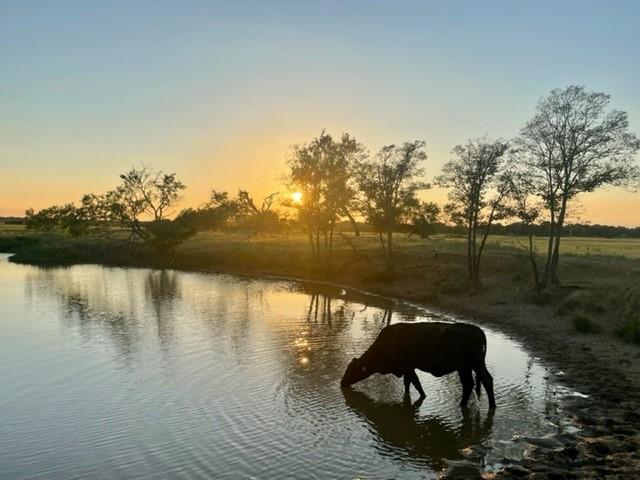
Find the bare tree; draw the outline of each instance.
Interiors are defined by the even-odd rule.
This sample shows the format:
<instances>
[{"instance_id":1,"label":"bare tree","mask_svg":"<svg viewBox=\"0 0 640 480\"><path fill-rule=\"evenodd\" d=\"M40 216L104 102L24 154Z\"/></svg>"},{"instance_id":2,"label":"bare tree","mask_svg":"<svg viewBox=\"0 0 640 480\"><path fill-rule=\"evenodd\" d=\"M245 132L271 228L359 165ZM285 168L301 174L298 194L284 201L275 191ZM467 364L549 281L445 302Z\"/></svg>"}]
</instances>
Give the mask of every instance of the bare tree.
<instances>
[{"instance_id":1,"label":"bare tree","mask_svg":"<svg viewBox=\"0 0 640 480\"><path fill-rule=\"evenodd\" d=\"M428 184L417 179L425 172L419 165L428 157L425 151L426 142L422 141L405 142L400 146L392 145L384 146L378 153L373 160L360 162L358 166L356 178L361 198L361 212L366 219L374 228L378 235L383 252L387 268L393 268L393 232L401 221L409 219L411 213L420 206L416 193L423 189L430 188Z\"/></svg>"},{"instance_id":2,"label":"bare tree","mask_svg":"<svg viewBox=\"0 0 640 480\"><path fill-rule=\"evenodd\" d=\"M630 131L626 112L616 110L606 111L610 98L606 93L588 91L582 86L570 86L564 89L553 89L548 96L540 99L534 116L521 131L517 143L523 169L531 179L535 192L543 201L548 212L550 225L546 262L540 285L544 287L551 283L558 283L558 265L561 237L569 203L580 193L591 192L604 185L623 185L638 175L638 169L633 157L640 147L640 141Z\"/></svg>"},{"instance_id":3,"label":"bare tree","mask_svg":"<svg viewBox=\"0 0 640 480\"><path fill-rule=\"evenodd\" d=\"M134 168L128 172L120 175L122 182L116 189L106 193L104 201L108 206L111 217L130 230L130 239L137 238L144 240L149 239L150 233L141 223L144 216L151 216L152 220L160 222L166 219L171 214L170 210L180 199L180 192L187 187L176 178L176 173L166 174L160 171L155 173L148 167L144 166L138 169Z\"/></svg>"},{"instance_id":4,"label":"bare tree","mask_svg":"<svg viewBox=\"0 0 640 480\"><path fill-rule=\"evenodd\" d=\"M533 239L534 231L534 226L541 214L542 206L533 195L534 189L530 178L521 172L512 172L506 176L509 183L509 215L517 219L522 226L528 237L528 253L532 268L535 289L540 289L540 279Z\"/></svg>"},{"instance_id":5,"label":"bare tree","mask_svg":"<svg viewBox=\"0 0 640 480\"><path fill-rule=\"evenodd\" d=\"M177 203L181 191L187 187L177 179L175 173L167 174L161 171L157 172L153 172L150 168L144 166L138 169L135 168L119 176L123 181L121 187L123 195L127 196L131 201L139 202L143 209L143 211L152 215L154 220L162 220L172 213L168 210Z\"/></svg>"},{"instance_id":6,"label":"bare tree","mask_svg":"<svg viewBox=\"0 0 640 480\"><path fill-rule=\"evenodd\" d=\"M450 203L444 209L455 223L463 224L467 230L467 254L469 278L476 282L479 278L481 256L493 222L505 215L504 206L509 184L501 174L503 156L508 148L508 144L500 140L489 142L485 140L470 140L464 145L457 145L453 150L454 158L446 163L436 181L440 186L450 189L448 196Z\"/></svg>"},{"instance_id":7,"label":"bare tree","mask_svg":"<svg viewBox=\"0 0 640 480\"><path fill-rule=\"evenodd\" d=\"M237 200L240 212L241 214L250 214L259 215L270 211L279 193L277 192L269 194L264 198L260 207L257 207L253 199L247 190L241 189L238 191Z\"/></svg>"}]
</instances>

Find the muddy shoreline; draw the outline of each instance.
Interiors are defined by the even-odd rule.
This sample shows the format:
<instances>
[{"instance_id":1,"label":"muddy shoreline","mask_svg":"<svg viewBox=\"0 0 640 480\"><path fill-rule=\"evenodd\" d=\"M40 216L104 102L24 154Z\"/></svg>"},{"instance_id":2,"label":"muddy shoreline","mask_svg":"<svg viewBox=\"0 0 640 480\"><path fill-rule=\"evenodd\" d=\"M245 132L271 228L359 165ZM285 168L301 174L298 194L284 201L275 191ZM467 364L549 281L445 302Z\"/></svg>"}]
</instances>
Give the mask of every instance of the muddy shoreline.
<instances>
[{"instance_id":1,"label":"muddy shoreline","mask_svg":"<svg viewBox=\"0 0 640 480\"><path fill-rule=\"evenodd\" d=\"M523 343L529 352L557 370L564 372L560 381L570 389L586 394L589 398L573 397L563 400L563 411L570 416L570 426L558 426L558 433L541 438L521 439L526 453L521 461L506 460L497 468L486 470L473 451L468 452L469 460L465 462L454 462L441 478L616 478L625 479L640 478L640 412L636 411L640 400L640 349L607 336L579 335L557 319L551 306L540 306L520 301L507 302L490 295L440 295L425 302L419 285L409 279L397 279L391 282L363 282L354 275L336 274L329 280L321 275L288 272L273 268L258 268L254 269L207 266L196 268L188 262L183 263L174 258L170 265L137 263L129 266L257 276L338 286L410 302L424 307L467 317L478 324L496 328Z\"/></svg>"}]
</instances>

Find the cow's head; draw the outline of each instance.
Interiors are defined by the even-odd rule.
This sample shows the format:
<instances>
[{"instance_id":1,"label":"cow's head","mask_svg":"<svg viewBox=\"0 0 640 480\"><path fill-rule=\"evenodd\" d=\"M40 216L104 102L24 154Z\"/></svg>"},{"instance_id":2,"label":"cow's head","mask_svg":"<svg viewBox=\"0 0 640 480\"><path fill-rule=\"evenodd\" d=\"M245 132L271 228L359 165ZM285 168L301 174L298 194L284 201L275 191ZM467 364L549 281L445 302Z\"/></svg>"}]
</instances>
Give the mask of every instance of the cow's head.
<instances>
[{"instance_id":1,"label":"cow's head","mask_svg":"<svg viewBox=\"0 0 640 480\"><path fill-rule=\"evenodd\" d=\"M362 360L357 358L353 358L350 363L349 363L341 381L341 386L344 387L350 386L368 377L373 373Z\"/></svg>"}]
</instances>

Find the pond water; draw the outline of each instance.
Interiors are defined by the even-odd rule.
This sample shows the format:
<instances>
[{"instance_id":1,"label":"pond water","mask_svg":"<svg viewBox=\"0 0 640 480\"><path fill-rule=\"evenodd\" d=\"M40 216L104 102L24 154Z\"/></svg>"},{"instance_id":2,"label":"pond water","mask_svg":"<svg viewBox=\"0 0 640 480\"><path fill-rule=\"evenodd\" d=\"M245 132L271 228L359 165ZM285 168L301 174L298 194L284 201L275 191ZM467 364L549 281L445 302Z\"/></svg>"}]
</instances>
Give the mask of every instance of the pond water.
<instances>
[{"instance_id":1,"label":"pond water","mask_svg":"<svg viewBox=\"0 0 640 480\"><path fill-rule=\"evenodd\" d=\"M497 332L485 329L488 339L487 365L494 377L498 410L490 416L485 395L472 401L466 414L458 408L461 391L457 374L438 379L419 372L427 397L422 404L404 403L402 379L376 374L344 394L338 383L349 360L363 353L387 322L429 320L442 317L411 305L332 287L228 275L95 266L44 268L12 264L0 255L0 475L1 479L151 478L432 478L468 446L482 445L487 464L517 453L511 437L549 433L558 408L558 388L549 381L549 372L518 343Z\"/></svg>"}]
</instances>

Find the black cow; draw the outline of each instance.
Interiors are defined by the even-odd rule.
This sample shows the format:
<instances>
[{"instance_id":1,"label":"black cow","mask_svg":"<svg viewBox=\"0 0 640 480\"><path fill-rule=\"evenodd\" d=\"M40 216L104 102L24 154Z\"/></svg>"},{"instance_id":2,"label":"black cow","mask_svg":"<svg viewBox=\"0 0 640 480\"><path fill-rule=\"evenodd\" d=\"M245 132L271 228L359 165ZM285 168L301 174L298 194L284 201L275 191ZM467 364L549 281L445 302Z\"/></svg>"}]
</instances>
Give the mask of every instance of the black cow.
<instances>
[{"instance_id":1,"label":"black cow","mask_svg":"<svg viewBox=\"0 0 640 480\"><path fill-rule=\"evenodd\" d=\"M493 389L493 379L485 366L486 340L484 332L478 327L464 323L431 322L421 323L399 323L384 327L374 342L361 357L352 359L345 372L341 382L342 387L350 386L376 373L386 374L392 373L398 377L404 376L405 394L409 394L410 384L414 385L421 397L426 397L414 369L425 371L439 378L457 370L463 387L463 393L460 405L466 407L474 386L473 371L476 375L476 395L480 396L482 384L487 392L490 408L496 408Z\"/></svg>"}]
</instances>

